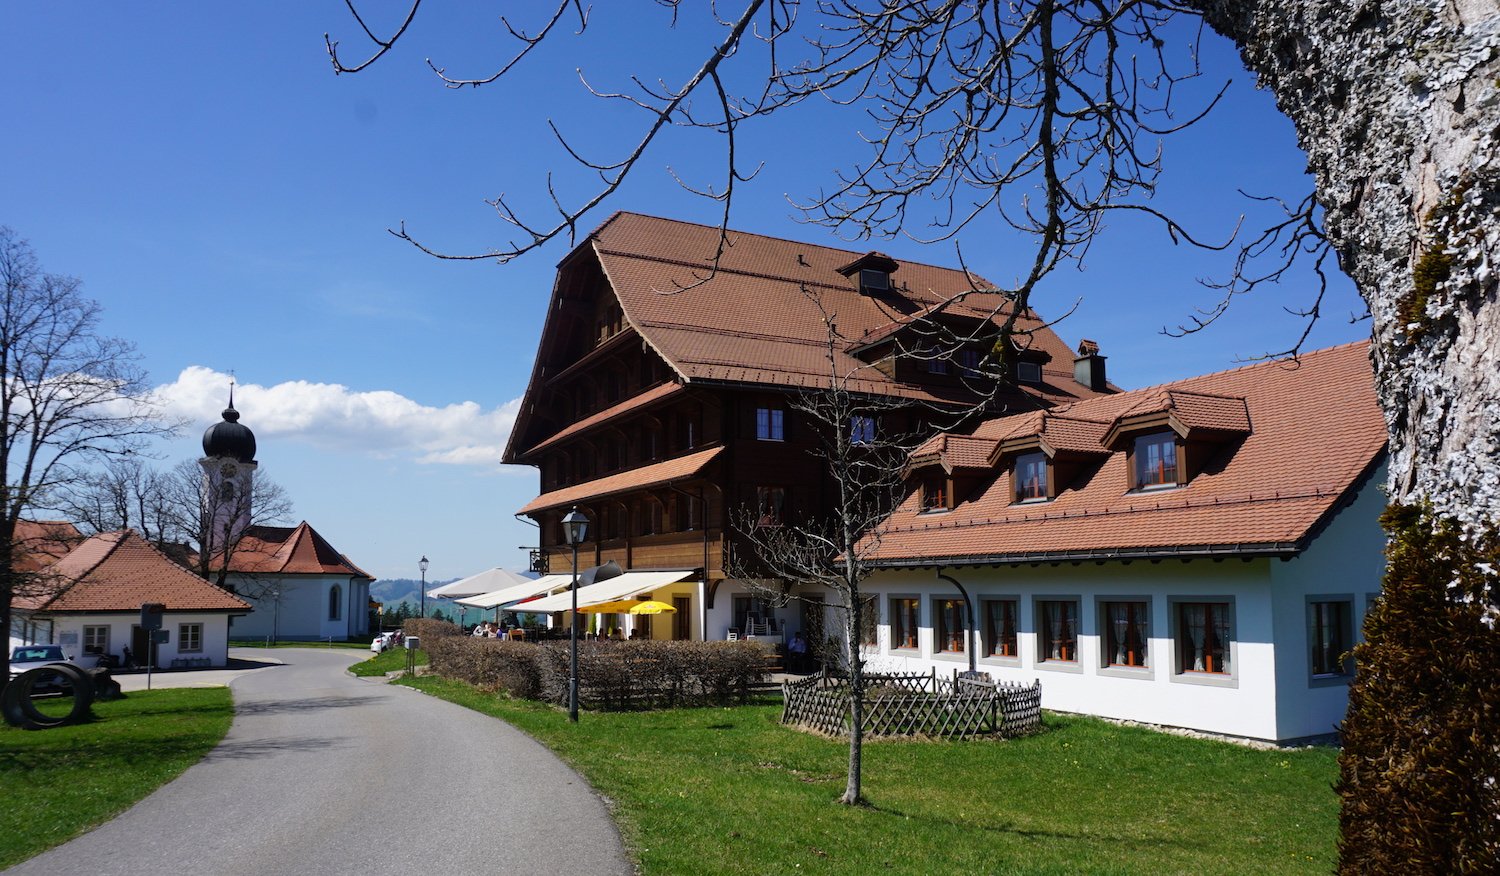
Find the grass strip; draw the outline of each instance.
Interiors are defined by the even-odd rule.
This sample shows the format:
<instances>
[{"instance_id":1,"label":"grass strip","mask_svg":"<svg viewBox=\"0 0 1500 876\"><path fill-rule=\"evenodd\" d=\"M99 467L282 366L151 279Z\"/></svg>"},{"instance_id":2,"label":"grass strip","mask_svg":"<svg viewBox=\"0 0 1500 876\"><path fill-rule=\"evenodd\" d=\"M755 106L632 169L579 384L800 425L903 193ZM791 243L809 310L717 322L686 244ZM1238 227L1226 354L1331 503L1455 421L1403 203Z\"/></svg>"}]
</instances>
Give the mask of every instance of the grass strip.
<instances>
[{"instance_id":1,"label":"grass strip","mask_svg":"<svg viewBox=\"0 0 1500 876\"><path fill-rule=\"evenodd\" d=\"M359 662L350 667L350 672L357 676L379 676L396 671L405 670L407 666L407 651L402 647L387 650L364 661ZM422 666L428 664L428 656L423 650L417 649L415 653L415 665Z\"/></svg>"},{"instance_id":2,"label":"grass strip","mask_svg":"<svg viewBox=\"0 0 1500 876\"><path fill-rule=\"evenodd\" d=\"M421 677L401 682L512 723L553 749L615 803L621 830L645 874L771 873L866 874L874 872L1023 874L1326 874L1333 866L1337 827L1336 752L1333 748L1264 751L1071 716L1047 715L1045 733L1012 741L884 741L865 745L864 789L871 805L857 808L834 804L844 785L848 745L783 728L778 706L586 714L572 727L563 712L543 705L499 697L447 679Z\"/></svg>"},{"instance_id":3,"label":"grass strip","mask_svg":"<svg viewBox=\"0 0 1500 876\"><path fill-rule=\"evenodd\" d=\"M234 711L228 687L169 689L129 693L125 699L94 704L95 720L79 725L30 732L0 724L0 816L0 870L37 855L111 819L200 760L227 733Z\"/></svg>"}]
</instances>

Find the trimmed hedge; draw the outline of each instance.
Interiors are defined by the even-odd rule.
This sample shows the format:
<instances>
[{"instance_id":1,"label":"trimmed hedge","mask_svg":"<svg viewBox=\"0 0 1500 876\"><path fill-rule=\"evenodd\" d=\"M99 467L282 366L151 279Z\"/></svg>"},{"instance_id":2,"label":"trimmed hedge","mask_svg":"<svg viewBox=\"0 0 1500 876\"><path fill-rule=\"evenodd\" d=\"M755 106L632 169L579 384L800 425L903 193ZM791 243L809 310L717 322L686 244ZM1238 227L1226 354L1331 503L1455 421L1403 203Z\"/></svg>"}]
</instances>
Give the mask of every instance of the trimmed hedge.
<instances>
[{"instance_id":1,"label":"trimmed hedge","mask_svg":"<svg viewBox=\"0 0 1500 876\"><path fill-rule=\"evenodd\" d=\"M1382 594L1365 618L1365 641L1354 648L1357 670L1342 731L1341 776L1335 790L1342 796L1339 873L1472 874L1500 873L1500 687L1500 634L1494 612L1500 545L1495 533L1463 535L1455 524L1438 518L1428 508L1392 505L1381 520L1390 535Z\"/></svg>"},{"instance_id":2,"label":"trimmed hedge","mask_svg":"<svg viewBox=\"0 0 1500 876\"><path fill-rule=\"evenodd\" d=\"M443 637L463 636L461 629L456 625L450 622L428 618L411 618L403 621L402 629L405 636L419 636L423 650L427 650L429 641Z\"/></svg>"},{"instance_id":3,"label":"trimmed hedge","mask_svg":"<svg viewBox=\"0 0 1500 876\"><path fill-rule=\"evenodd\" d=\"M754 686L766 680L770 649L753 642L617 641L580 641L579 646L580 705L595 710L621 710L733 704L747 701ZM569 646L567 642L516 642L460 636L442 635L421 642L430 659L429 671L520 698L537 699L561 705L566 703L569 673Z\"/></svg>"}]
</instances>

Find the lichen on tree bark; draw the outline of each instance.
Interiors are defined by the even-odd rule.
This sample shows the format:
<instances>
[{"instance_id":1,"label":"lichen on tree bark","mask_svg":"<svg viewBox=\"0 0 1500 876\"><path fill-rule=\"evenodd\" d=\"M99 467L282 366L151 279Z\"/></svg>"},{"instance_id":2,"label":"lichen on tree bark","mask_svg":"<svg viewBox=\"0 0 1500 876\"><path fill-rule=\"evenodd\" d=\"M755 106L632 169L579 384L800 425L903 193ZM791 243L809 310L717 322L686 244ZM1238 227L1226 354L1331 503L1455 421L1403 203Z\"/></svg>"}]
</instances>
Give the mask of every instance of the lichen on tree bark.
<instances>
[{"instance_id":1,"label":"lichen on tree bark","mask_svg":"<svg viewBox=\"0 0 1500 876\"><path fill-rule=\"evenodd\" d=\"M1244 59L1295 125L1325 211L1325 230L1371 310L1378 389L1392 435L1390 493L1396 503L1429 502L1434 511L1472 531L1487 530L1500 518L1500 370L1493 366L1494 351L1500 348L1500 318L1495 267L1500 253L1500 158L1500 8L1491 0L1438 0L1267 2L1263 0L1201 0L1195 3L1213 27L1240 45Z\"/></svg>"}]
</instances>

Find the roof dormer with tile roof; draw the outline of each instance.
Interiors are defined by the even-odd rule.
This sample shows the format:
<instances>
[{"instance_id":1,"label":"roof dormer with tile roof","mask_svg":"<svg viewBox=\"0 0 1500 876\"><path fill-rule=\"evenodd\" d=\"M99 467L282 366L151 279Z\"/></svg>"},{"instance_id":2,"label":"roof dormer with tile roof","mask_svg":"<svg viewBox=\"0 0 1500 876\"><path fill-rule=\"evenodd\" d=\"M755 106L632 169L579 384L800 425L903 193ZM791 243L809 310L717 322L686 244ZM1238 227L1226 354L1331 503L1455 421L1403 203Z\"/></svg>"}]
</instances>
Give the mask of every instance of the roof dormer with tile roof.
<instances>
[{"instance_id":1,"label":"roof dormer with tile roof","mask_svg":"<svg viewBox=\"0 0 1500 876\"><path fill-rule=\"evenodd\" d=\"M1295 555L1345 497L1360 486L1384 456L1387 432L1375 395L1366 342L1307 353L1294 362L1268 362L1157 387L1084 401L1049 411L990 420L974 430L972 438L992 442L987 484L939 519L923 517L918 488L881 526L875 562L891 565L1028 562L1053 557L1193 555L1219 553ZM1182 459L1181 487L1164 490L1138 488L1132 475L1131 438L1164 434L1184 448L1201 448L1197 460ZM1043 505L1017 502L1011 461L1025 452L1042 452L1053 461L1071 458L1078 464L1075 478Z\"/></svg>"}]
</instances>

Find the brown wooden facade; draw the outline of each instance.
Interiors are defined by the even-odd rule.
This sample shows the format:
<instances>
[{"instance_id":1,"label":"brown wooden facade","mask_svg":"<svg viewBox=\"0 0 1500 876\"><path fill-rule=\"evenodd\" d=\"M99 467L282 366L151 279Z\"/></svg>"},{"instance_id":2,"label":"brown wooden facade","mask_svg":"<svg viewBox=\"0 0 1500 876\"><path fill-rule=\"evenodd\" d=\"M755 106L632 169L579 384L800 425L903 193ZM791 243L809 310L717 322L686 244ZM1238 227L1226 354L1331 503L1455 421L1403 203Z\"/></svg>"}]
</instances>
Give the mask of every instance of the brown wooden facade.
<instances>
[{"instance_id":1,"label":"brown wooden facade","mask_svg":"<svg viewBox=\"0 0 1500 876\"><path fill-rule=\"evenodd\" d=\"M808 245L754 237L743 250L759 247L761 262L740 272L728 259L702 288L679 291L680 309L668 293L623 295L610 280L629 267L664 265L662 279L634 280L671 291L667 268L697 264L689 257L620 255L600 230L561 263L532 376L504 461L538 467L542 494L520 511L539 524L539 546L551 572L568 571L573 560L559 521L575 505L592 523L578 554L581 568L614 560L627 570L702 570L709 600L730 567L733 522L743 511L793 524L827 508L832 484L815 454L813 429L788 403L808 376L777 369L809 348L805 321L800 338L777 338L792 318L769 299L773 285L784 291L788 278L768 276L763 262L785 254L785 271L857 255L822 249L804 258ZM921 428L921 401L955 397L966 379L959 365L890 361L896 330L884 329L878 338L867 328L871 343L849 345L848 354L873 365L883 361L874 393L909 398L912 406L884 414L878 429L906 432ZM1047 391L1017 389L1001 402L1035 409L1051 403ZM626 217L642 227L665 234L689 226L645 217ZM865 291L851 283L843 315L857 305L871 309ZM873 311L868 326L915 310L915 305ZM1067 352L1056 336L1042 327L1051 349ZM834 269L827 284L848 283ZM942 269L911 265L908 273ZM689 348L696 371L683 363Z\"/></svg>"}]
</instances>

